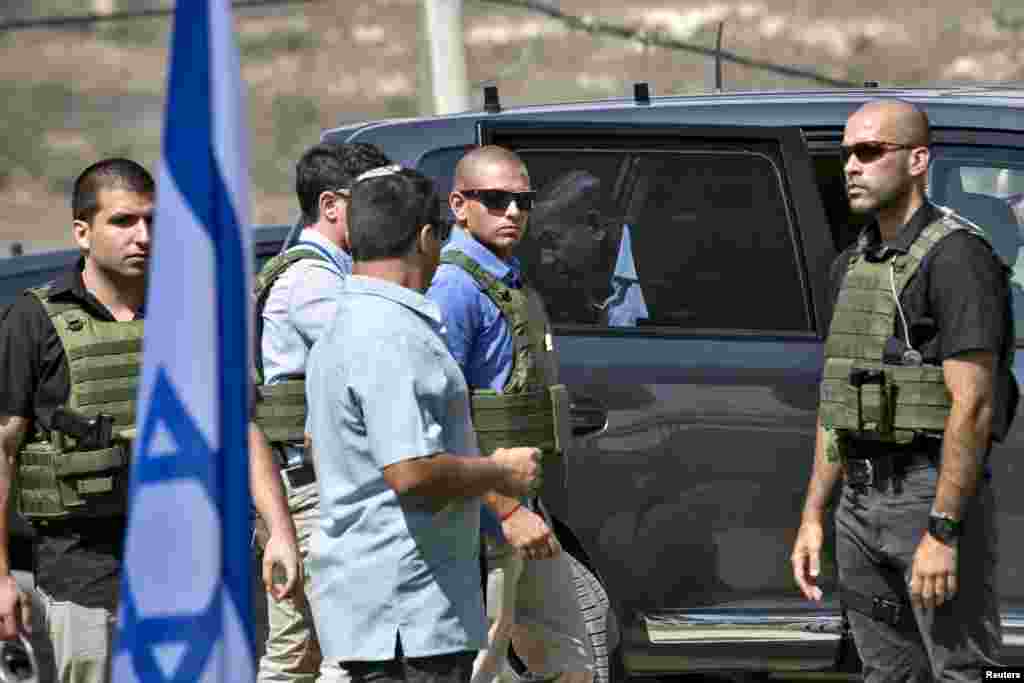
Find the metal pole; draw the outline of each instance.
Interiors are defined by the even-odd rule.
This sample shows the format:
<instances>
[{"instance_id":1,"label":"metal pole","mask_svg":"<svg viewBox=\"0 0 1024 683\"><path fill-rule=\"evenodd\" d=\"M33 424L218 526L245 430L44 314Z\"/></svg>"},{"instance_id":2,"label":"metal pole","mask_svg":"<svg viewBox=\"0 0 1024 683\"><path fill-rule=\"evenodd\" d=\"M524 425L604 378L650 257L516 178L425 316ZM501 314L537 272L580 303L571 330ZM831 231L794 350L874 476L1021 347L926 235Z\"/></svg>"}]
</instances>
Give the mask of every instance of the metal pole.
<instances>
[{"instance_id":1,"label":"metal pole","mask_svg":"<svg viewBox=\"0 0 1024 683\"><path fill-rule=\"evenodd\" d=\"M425 0L425 16L429 48L434 114L442 114L465 111L469 109L469 103L463 30L462 0Z\"/></svg>"}]
</instances>

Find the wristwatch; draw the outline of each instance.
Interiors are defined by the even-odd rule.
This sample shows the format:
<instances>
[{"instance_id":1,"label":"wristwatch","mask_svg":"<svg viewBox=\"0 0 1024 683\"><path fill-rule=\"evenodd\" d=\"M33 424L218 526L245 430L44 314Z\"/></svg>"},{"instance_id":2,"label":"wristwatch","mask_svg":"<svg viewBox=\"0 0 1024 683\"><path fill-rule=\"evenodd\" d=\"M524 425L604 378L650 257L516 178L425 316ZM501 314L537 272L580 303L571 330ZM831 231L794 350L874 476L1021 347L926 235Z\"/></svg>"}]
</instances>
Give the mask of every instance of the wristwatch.
<instances>
[{"instance_id":1,"label":"wristwatch","mask_svg":"<svg viewBox=\"0 0 1024 683\"><path fill-rule=\"evenodd\" d=\"M928 533L941 542L947 545L952 545L958 540L962 532L962 522L954 519L949 514L932 512L929 516Z\"/></svg>"}]
</instances>

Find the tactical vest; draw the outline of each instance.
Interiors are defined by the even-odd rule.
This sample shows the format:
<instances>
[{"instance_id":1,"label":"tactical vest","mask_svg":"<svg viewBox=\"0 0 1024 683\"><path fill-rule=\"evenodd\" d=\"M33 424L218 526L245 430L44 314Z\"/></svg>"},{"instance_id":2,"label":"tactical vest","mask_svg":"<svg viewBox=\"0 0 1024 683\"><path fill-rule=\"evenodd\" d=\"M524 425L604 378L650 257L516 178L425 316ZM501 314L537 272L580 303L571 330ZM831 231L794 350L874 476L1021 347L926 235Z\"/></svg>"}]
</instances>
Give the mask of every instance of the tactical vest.
<instances>
[{"instance_id":1,"label":"tactical vest","mask_svg":"<svg viewBox=\"0 0 1024 683\"><path fill-rule=\"evenodd\" d=\"M537 293L531 287L512 288L493 276L467 255L453 249L444 253L440 262L457 266L469 273L477 285L499 309L508 324L513 341L513 366L501 393L490 389L473 389L470 398L473 421L481 454L489 454L499 447L534 446L549 454L561 454L569 445L570 433L568 392L565 386L557 383L557 367L552 345L552 339L543 305Z\"/></svg>"},{"instance_id":2,"label":"tactical vest","mask_svg":"<svg viewBox=\"0 0 1024 683\"><path fill-rule=\"evenodd\" d=\"M298 261L305 259L314 259L326 262L326 258L316 250L294 247L268 261L257 276L254 289L256 341L259 347L255 355L256 363L255 372L260 398L255 407L255 420L271 443L304 442L306 413L305 374L297 375L271 385L265 385L262 354L263 310L272 287L276 280Z\"/></svg>"},{"instance_id":3,"label":"tactical vest","mask_svg":"<svg viewBox=\"0 0 1024 683\"><path fill-rule=\"evenodd\" d=\"M141 359L143 324L142 320L119 322L99 320L74 303L60 303L49 300L50 289L45 286L27 291L39 299L56 329L68 364L70 392L66 407L90 419L101 413L114 417L114 438L112 447L99 450L83 450L77 447L75 439L54 429L47 431L39 427L18 452L18 511L31 521L120 516L126 513L129 456L134 435L136 398Z\"/></svg>"},{"instance_id":4,"label":"tactical vest","mask_svg":"<svg viewBox=\"0 0 1024 683\"><path fill-rule=\"evenodd\" d=\"M896 331L898 298L930 250L941 240L959 230L965 230L989 243L987 236L980 228L945 208L937 206L943 215L922 230L906 254L895 253L887 259L872 262L859 252L852 257L835 305L830 331L826 341L824 371L820 394L819 415L824 427L842 436L896 443L908 443L918 434L941 436L952 405L941 365L924 363L912 356L900 363L882 361L886 344Z\"/></svg>"}]
</instances>

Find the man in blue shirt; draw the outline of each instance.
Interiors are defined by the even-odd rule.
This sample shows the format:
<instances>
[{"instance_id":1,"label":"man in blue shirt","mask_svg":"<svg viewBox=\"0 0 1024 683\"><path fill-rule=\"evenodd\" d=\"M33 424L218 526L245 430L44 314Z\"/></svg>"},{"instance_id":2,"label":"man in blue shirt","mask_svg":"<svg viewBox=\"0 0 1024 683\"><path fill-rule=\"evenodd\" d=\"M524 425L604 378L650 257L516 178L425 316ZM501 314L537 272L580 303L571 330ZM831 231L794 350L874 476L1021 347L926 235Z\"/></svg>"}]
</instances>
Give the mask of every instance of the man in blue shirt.
<instances>
[{"instance_id":1,"label":"man in blue shirt","mask_svg":"<svg viewBox=\"0 0 1024 683\"><path fill-rule=\"evenodd\" d=\"M366 174L352 186L348 217L353 270L338 303L334 322L312 347L307 367L308 420L321 507L321 521L313 535L308 564L312 580L313 614L325 661L338 665L357 683L365 680L467 683L476 651L485 644L485 619L479 580L479 496L494 489L510 496L528 495L539 487L540 453L536 448L497 449L490 457L480 457L471 423L467 384L445 345L439 308L422 294L435 272L448 228L431 181L416 171L383 169Z\"/></svg>"},{"instance_id":2,"label":"man in blue shirt","mask_svg":"<svg viewBox=\"0 0 1024 683\"><path fill-rule=\"evenodd\" d=\"M543 510L491 491L486 497L482 528L488 563L488 609L492 622L489 647L476 661L473 683L489 683L504 672L509 639L532 672L585 683L593 677L593 652L576 596L574 576L569 558L562 551ZM458 164L450 204L459 225L444 253L465 255L478 268L510 289L522 289L521 267L511 253L524 236L534 198L527 170L517 155L501 147L491 146L472 149ZM427 295L441 307L448 345L472 390L506 391L516 359L512 329L499 308L468 270L451 262L441 265ZM545 382L554 385L556 374L551 334L544 335L544 349L532 350ZM527 314L531 324L546 326L546 315L537 297L527 290Z\"/></svg>"}]
</instances>

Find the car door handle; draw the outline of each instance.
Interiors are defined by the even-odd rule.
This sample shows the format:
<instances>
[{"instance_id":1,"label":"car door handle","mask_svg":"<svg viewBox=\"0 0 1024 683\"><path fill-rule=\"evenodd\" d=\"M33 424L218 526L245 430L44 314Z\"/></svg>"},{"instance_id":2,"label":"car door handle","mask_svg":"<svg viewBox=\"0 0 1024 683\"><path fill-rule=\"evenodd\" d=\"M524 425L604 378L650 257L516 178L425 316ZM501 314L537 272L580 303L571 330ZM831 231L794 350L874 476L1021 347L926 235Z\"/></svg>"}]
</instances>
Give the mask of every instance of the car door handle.
<instances>
[{"instance_id":1,"label":"car door handle","mask_svg":"<svg viewBox=\"0 0 1024 683\"><path fill-rule=\"evenodd\" d=\"M607 426L607 409L598 401L588 396L575 394L570 397L570 420L573 436L582 436L600 431Z\"/></svg>"}]
</instances>

